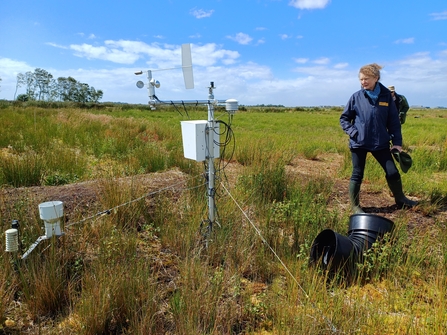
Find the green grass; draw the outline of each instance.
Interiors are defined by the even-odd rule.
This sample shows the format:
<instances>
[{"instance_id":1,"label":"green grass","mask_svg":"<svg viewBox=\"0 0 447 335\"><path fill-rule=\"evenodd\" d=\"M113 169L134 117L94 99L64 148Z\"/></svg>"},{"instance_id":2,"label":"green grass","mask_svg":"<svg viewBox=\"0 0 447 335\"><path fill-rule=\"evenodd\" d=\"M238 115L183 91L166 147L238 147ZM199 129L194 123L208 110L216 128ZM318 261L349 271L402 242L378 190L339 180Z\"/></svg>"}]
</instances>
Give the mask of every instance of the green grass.
<instances>
[{"instance_id":1,"label":"green grass","mask_svg":"<svg viewBox=\"0 0 447 335\"><path fill-rule=\"evenodd\" d=\"M21 222L21 242L26 249L42 234L37 204L41 199L30 189L16 200L9 191L31 186L52 186L87 181L92 182L101 202L91 208L74 207L66 214L66 236L41 243L25 261L3 251L0 256L0 333L25 332L30 326L36 332L48 334L263 334L443 334L447 325L445 280L447 255L445 222L436 215L445 210L447 183L446 110L411 110L403 127L404 147L413 157L414 167L402 177L406 193L427 200L423 210L432 217L430 224L418 225L405 210L396 214L394 232L367 252L363 263L357 265L357 276L350 285L342 279L332 280L320 269L308 266L310 247L315 236L326 227L344 234L350 213L338 206L328 206L336 190L336 178L349 179L351 167L347 138L338 124L341 108L323 109L265 107L247 108L233 116L232 128L235 136L233 161L239 164L239 171L228 194L219 182L226 183L225 169L218 174L215 194L218 218L211 232L207 232L207 197L202 164L183 158L179 121L207 119L206 109L202 106L185 110L162 107L155 111L137 106L107 106L87 108L69 105L3 104L0 111L0 226L4 232L15 218ZM297 158L316 163L327 155L338 155L342 161L340 169L327 178L317 171L311 176L290 175L287 169ZM177 170L183 186L152 194L136 179L140 174ZM381 167L369 156L364 181L370 191L382 191L386 184ZM215 117L227 122L226 112L218 108ZM104 209L113 209L103 215L96 215ZM0 248L5 251L3 236ZM130 177L126 183L119 177Z\"/></svg>"}]
</instances>

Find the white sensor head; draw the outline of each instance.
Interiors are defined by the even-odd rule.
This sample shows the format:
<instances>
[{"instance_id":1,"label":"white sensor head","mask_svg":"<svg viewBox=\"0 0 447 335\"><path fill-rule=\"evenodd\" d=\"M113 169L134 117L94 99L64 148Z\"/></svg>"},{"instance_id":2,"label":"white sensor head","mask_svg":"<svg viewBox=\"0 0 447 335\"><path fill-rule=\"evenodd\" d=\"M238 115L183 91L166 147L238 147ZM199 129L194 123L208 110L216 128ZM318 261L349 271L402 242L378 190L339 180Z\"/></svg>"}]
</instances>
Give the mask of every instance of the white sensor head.
<instances>
[{"instance_id":1,"label":"white sensor head","mask_svg":"<svg viewBox=\"0 0 447 335\"><path fill-rule=\"evenodd\" d=\"M238 101L234 99L227 99L226 102L226 111L231 114L235 114L235 113L238 109Z\"/></svg>"},{"instance_id":2,"label":"white sensor head","mask_svg":"<svg viewBox=\"0 0 447 335\"><path fill-rule=\"evenodd\" d=\"M58 236L62 235L60 224L60 220L63 216L63 202L59 201L50 201L39 204L39 208L40 218L44 221L45 225L45 234L46 238L50 238L54 235Z\"/></svg>"}]
</instances>

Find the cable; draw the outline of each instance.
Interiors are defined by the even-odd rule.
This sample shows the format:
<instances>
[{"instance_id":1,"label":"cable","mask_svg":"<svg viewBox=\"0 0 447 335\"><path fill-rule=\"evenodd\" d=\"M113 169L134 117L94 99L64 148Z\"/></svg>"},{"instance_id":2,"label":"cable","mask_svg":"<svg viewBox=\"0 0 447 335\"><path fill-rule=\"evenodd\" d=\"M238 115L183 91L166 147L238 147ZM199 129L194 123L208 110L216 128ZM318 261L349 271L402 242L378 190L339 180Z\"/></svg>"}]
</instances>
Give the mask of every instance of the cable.
<instances>
[{"instance_id":1,"label":"cable","mask_svg":"<svg viewBox=\"0 0 447 335\"><path fill-rule=\"evenodd\" d=\"M182 102L183 108L187 117L188 117L189 120L190 118L188 114L188 110L187 112L186 106L183 100Z\"/></svg>"},{"instance_id":2,"label":"cable","mask_svg":"<svg viewBox=\"0 0 447 335\"><path fill-rule=\"evenodd\" d=\"M177 107L175 103L172 101L171 101L170 105L174 106L175 110L183 117L183 115Z\"/></svg>"},{"instance_id":3,"label":"cable","mask_svg":"<svg viewBox=\"0 0 447 335\"><path fill-rule=\"evenodd\" d=\"M214 141L215 144L223 148L220 156L219 167L218 171L223 171L225 168L231 161L233 157L235 150L236 146L235 141L235 137L232 129L231 128L230 124L225 123L224 121L218 120L217 123L224 125L224 130L219 133L215 131L216 134L220 136L224 134L225 134L225 138L223 142L220 142ZM227 148L231 143L233 143L232 150L228 159L227 160L226 165L225 163L222 167L221 165L224 161L223 156L224 158Z\"/></svg>"}]
</instances>

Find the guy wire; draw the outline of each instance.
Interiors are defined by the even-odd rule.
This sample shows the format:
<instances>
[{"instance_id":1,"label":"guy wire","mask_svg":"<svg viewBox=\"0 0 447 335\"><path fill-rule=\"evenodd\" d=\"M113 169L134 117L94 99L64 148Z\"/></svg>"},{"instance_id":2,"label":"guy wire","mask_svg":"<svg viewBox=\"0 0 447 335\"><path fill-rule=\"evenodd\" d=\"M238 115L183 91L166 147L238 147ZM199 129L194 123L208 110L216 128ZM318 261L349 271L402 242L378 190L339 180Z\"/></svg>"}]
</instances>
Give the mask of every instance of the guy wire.
<instances>
[{"instance_id":1,"label":"guy wire","mask_svg":"<svg viewBox=\"0 0 447 335\"><path fill-rule=\"evenodd\" d=\"M310 299L310 297L304 289L299 283L285 264L263 236L258 228L254 224L250 219L246 213L237 202L229 191L222 182L221 185L227 193L236 205L241 211L250 224L254 229L259 236L261 240L268 248L278 260L284 268L285 270L294 281L298 287L302 292L309 302L311 304L312 308L319 312L322 318L323 318L334 334L339 333L335 326L329 318L325 316L325 315Z\"/></svg>"}]
</instances>

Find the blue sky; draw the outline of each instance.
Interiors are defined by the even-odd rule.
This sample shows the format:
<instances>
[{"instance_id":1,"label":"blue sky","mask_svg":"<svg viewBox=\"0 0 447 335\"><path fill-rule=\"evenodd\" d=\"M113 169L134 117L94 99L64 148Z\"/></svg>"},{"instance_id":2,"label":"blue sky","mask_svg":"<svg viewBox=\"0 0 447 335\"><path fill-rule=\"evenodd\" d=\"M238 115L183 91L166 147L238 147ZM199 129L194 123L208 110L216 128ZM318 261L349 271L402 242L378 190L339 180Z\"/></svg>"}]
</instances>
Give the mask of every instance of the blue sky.
<instances>
[{"instance_id":1,"label":"blue sky","mask_svg":"<svg viewBox=\"0 0 447 335\"><path fill-rule=\"evenodd\" d=\"M139 70L175 69L153 72L153 77L162 83L155 93L162 100L202 100L208 97L208 86L212 80L216 85L215 98L221 100L232 98L244 105L276 104L298 106L345 105L351 94L359 88L358 71L361 66L375 62L383 66L381 82L387 86L394 85L397 92L405 95L411 105L436 106L447 106L447 2L443 0L418 1L410 0L376 1L342 0L209 0L205 1L165 0L152 1L120 0L99 1L95 0L0 0L0 99L14 99L17 74L41 68L52 74L54 78L70 76L105 92L102 101L137 103L148 103L147 91L136 87L135 82L146 77L133 74ZM180 48L185 43L191 44L195 88L186 90L182 79ZM17 94L24 93L24 88L20 88Z\"/></svg>"}]
</instances>

